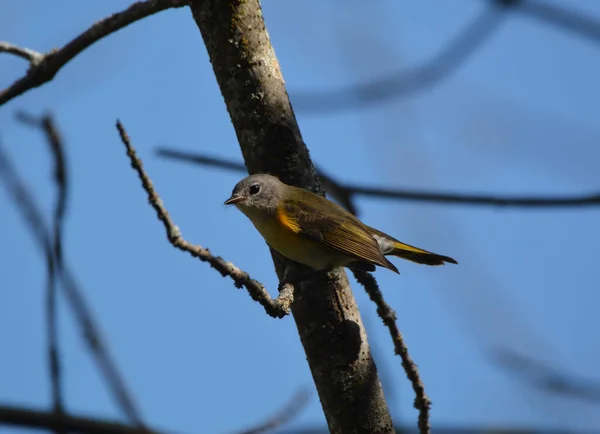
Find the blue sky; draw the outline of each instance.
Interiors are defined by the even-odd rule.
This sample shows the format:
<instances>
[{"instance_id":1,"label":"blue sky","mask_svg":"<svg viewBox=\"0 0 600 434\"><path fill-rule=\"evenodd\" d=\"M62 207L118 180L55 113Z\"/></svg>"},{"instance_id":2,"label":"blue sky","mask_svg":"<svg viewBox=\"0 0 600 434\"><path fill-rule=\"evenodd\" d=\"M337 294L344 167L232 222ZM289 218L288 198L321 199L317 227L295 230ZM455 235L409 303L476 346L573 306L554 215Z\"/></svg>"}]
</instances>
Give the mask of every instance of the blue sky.
<instances>
[{"instance_id":1,"label":"blue sky","mask_svg":"<svg viewBox=\"0 0 600 434\"><path fill-rule=\"evenodd\" d=\"M275 293L277 284L267 247L242 214L221 204L241 175L166 161L155 156L156 146L169 146L241 161L241 154L197 27L186 8L158 14L104 39L73 60L50 83L10 102L0 110L0 138L49 217L54 198L49 156L41 134L14 121L16 110L39 114L51 109L64 135L73 185L65 236L65 252L145 418L154 426L185 432L231 432L265 419L301 386L314 391L309 405L290 428L325 424L293 319L273 320L249 296L207 266L170 247L127 160L113 123L121 118L168 209L188 241L204 245L252 274ZM408 97L329 113L307 105L304 96L366 82L430 62L445 44L482 12L487 1L381 1L367 8L364 2L348 1L343 9L333 1L263 2L266 21L304 137L315 162L341 181L373 185L498 194L583 194L598 191L600 45L518 14L506 14L487 43L442 82ZM461 265L433 268L397 261L401 276L380 269L376 274L389 304L397 311L400 326L433 403L432 424L457 426L488 425L590 429L600 424L598 406L539 392L490 362L489 352L504 347L578 378L599 381L597 248L599 210L594 208L521 210L397 202L360 198L357 202L362 220L407 242L456 258ZM0 190L0 259L3 289L0 293L0 345L5 349L0 360L0 403L49 407L50 391L46 368L44 308L45 267L43 258L4 190ZM98 19L127 6L129 1L92 2L27 0L5 3L0 19L1 39L42 51L62 45ZM101 417L120 418L62 298L60 312L61 351L68 410ZM386 332L362 288L352 284L373 346L395 420L414 426L413 394ZM6 86L27 70L22 59L0 56L0 86ZM569 7L600 20L600 3L590 0L569 1Z\"/></svg>"}]
</instances>

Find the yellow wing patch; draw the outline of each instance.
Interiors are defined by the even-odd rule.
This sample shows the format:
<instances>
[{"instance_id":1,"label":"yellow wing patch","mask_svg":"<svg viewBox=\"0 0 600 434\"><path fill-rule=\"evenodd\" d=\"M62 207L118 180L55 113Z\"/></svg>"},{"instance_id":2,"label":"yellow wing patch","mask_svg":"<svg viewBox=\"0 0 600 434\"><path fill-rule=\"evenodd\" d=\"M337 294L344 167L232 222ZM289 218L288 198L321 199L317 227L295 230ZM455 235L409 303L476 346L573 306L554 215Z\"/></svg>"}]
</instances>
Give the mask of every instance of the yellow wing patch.
<instances>
[{"instance_id":1,"label":"yellow wing patch","mask_svg":"<svg viewBox=\"0 0 600 434\"><path fill-rule=\"evenodd\" d=\"M277 218L280 224L295 233L301 232L301 228L297 219L291 218L283 206L278 208L277 213Z\"/></svg>"},{"instance_id":2,"label":"yellow wing patch","mask_svg":"<svg viewBox=\"0 0 600 434\"><path fill-rule=\"evenodd\" d=\"M305 201L287 200L278 208L276 216L280 225L295 233L303 236L309 239L357 260L366 262L385 267L397 272L393 264L387 260L380 250L378 243L357 219L336 205L316 195L317 204L320 208L313 207Z\"/></svg>"}]
</instances>

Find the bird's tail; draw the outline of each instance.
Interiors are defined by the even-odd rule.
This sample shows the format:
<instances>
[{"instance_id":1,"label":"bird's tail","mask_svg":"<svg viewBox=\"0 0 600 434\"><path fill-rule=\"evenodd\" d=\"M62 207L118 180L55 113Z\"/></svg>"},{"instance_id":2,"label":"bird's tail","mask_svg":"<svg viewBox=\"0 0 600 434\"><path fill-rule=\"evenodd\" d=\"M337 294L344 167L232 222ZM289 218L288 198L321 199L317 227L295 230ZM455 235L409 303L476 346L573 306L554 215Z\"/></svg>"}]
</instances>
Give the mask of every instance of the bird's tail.
<instances>
[{"instance_id":1,"label":"bird's tail","mask_svg":"<svg viewBox=\"0 0 600 434\"><path fill-rule=\"evenodd\" d=\"M386 255L392 255L418 263L432 266L441 265L445 263L450 263L457 264L457 261L450 257L437 254L394 240L393 240L389 249L383 253Z\"/></svg>"}]
</instances>

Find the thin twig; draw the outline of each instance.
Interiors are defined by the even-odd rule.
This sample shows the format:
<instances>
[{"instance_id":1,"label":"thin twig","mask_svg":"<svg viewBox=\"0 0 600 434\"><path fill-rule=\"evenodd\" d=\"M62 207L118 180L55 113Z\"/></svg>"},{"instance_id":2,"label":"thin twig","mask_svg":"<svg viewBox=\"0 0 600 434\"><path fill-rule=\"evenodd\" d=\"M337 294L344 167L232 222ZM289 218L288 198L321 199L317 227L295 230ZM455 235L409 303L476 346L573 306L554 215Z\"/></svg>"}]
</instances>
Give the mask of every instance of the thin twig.
<instances>
[{"instance_id":1,"label":"thin twig","mask_svg":"<svg viewBox=\"0 0 600 434\"><path fill-rule=\"evenodd\" d=\"M171 8L178 8L188 5L188 0L147 0L134 3L121 12L116 13L95 23L88 29L61 48L53 50L40 56L34 55L35 60L31 65L26 74L0 93L0 106L31 89L39 86L53 79L57 72L66 64L84 50L102 38L139 20L156 13ZM25 56L36 53L29 49L16 47L12 44L4 43L7 48L11 48L10 53Z\"/></svg>"},{"instance_id":2,"label":"thin twig","mask_svg":"<svg viewBox=\"0 0 600 434\"><path fill-rule=\"evenodd\" d=\"M539 389L549 393L565 396L589 402L600 403L600 382L587 379L577 379L563 373L551 367L544 363L519 354L509 349L501 348L491 353L491 358L493 362L519 376L524 381Z\"/></svg>"},{"instance_id":3,"label":"thin twig","mask_svg":"<svg viewBox=\"0 0 600 434\"><path fill-rule=\"evenodd\" d=\"M345 184L332 179L331 182L351 201L355 195L394 200L399 200L445 204L491 206L532 208L537 207L567 207L600 206L600 193L595 193L588 195L559 197L555 196L542 197L536 196L495 196L483 194L457 193L446 193L408 189L398 189L378 187L372 187L355 184ZM216 167L239 172L245 171L245 167L240 163L201 154L163 148L157 149L158 155L172 159ZM323 176L320 171L319 176Z\"/></svg>"},{"instance_id":4,"label":"thin twig","mask_svg":"<svg viewBox=\"0 0 600 434\"><path fill-rule=\"evenodd\" d=\"M22 47L20 47L5 41L0 41L0 52L3 52L15 55L24 59L28 61L31 66L35 66L40 63L41 60L43 60L44 56L42 53Z\"/></svg>"},{"instance_id":5,"label":"thin twig","mask_svg":"<svg viewBox=\"0 0 600 434\"><path fill-rule=\"evenodd\" d=\"M247 168L243 164L225 159L186 151L159 147L155 150L159 156L170 159L196 164L211 166L242 173L247 173ZM353 214L357 214L357 210L354 204L350 193L345 187L323 172L323 170L317 167L316 170L322 185L326 192L343 207Z\"/></svg>"},{"instance_id":6,"label":"thin twig","mask_svg":"<svg viewBox=\"0 0 600 434\"><path fill-rule=\"evenodd\" d=\"M58 274L61 284L60 288L64 291L66 298L89 349L97 362L101 372L108 385L111 392L126 416L135 424L143 426L142 420L134 402L103 339L99 329L94 320L91 310L83 297L83 293L67 262L64 261L62 268ZM24 182L20 179L14 166L0 143L0 177L9 195L17 206L36 241L43 251L52 256L52 238L44 220L41 212Z\"/></svg>"},{"instance_id":7,"label":"thin twig","mask_svg":"<svg viewBox=\"0 0 600 434\"><path fill-rule=\"evenodd\" d=\"M32 429L61 430L83 434L159 434L159 431L151 430L142 427L138 427L127 425L117 422L56 413L10 406L0 406L0 425L6 425L18 427L26 427Z\"/></svg>"},{"instance_id":8,"label":"thin twig","mask_svg":"<svg viewBox=\"0 0 600 434\"><path fill-rule=\"evenodd\" d=\"M496 196L484 194L454 193L444 193L414 190L391 189L374 187L367 187L356 185L346 185L345 187L354 194L385 199L425 202L432 202L441 204L474 205L527 208L542 207L567 207L600 206L600 193L594 193L590 195L572 196L550 196L546 197L532 196Z\"/></svg>"},{"instance_id":9,"label":"thin twig","mask_svg":"<svg viewBox=\"0 0 600 434\"><path fill-rule=\"evenodd\" d=\"M267 421L263 422L255 427L241 431L237 434L261 434L280 427L286 424L299 414L300 411L307 405L309 398L309 394L307 390L302 390L295 393L282 409L278 411L275 415L271 416Z\"/></svg>"},{"instance_id":10,"label":"thin twig","mask_svg":"<svg viewBox=\"0 0 600 434\"><path fill-rule=\"evenodd\" d=\"M536 0L495 0L493 1L507 3L515 12L524 14L551 25L573 33L577 35L588 39L596 43L600 43L600 21L594 18L589 14L580 13L562 6L561 2L553 3Z\"/></svg>"},{"instance_id":11,"label":"thin twig","mask_svg":"<svg viewBox=\"0 0 600 434\"><path fill-rule=\"evenodd\" d=\"M143 166L141 160L132 146L128 135L120 121L117 121L116 126L119 132L121 139L127 150L127 154L131 162L132 168L137 172L143 187L147 194L149 202L156 212L159 220L163 223L169 242L175 247L190 254L194 257L208 263L220 273L223 277L228 276L232 278L237 288L245 287L252 298L263 306L267 314L275 318L281 318L289 314L291 305L293 301L293 287L290 283L286 282L281 285L280 292L276 299L272 299L269 294L261 283L251 278L248 273L240 269L233 264L220 257L213 256L208 249L189 243L183 238L180 230L171 219Z\"/></svg>"},{"instance_id":12,"label":"thin twig","mask_svg":"<svg viewBox=\"0 0 600 434\"><path fill-rule=\"evenodd\" d=\"M66 212L68 193L68 185L67 168L63 142L51 116L47 115L40 120L40 126L44 131L53 157L54 179L58 192L55 204L53 219L53 259L51 263L49 277L49 286L47 296L47 311L50 369L52 381L53 399L55 411L62 412L64 407L61 384L61 365L59 355L56 309L57 304L56 297L56 287L57 279L55 269L60 275L63 265L63 256L62 252L64 219Z\"/></svg>"},{"instance_id":13,"label":"thin twig","mask_svg":"<svg viewBox=\"0 0 600 434\"><path fill-rule=\"evenodd\" d=\"M365 289L370 298L376 305L378 314L388 328L394 344L395 353L401 357L403 367L407 376L411 383L416 396L415 397L414 406L419 412L418 426L421 434L426 434L430 433L429 411L431 406L431 402L426 393L417 366L412 359L409 353L401 333L396 324L396 315L392 308L385 301L375 278L368 272L356 270L352 270L356 279Z\"/></svg>"},{"instance_id":14,"label":"thin twig","mask_svg":"<svg viewBox=\"0 0 600 434\"><path fill-rule=\"evenodd\" d=\"M504 16L496 5L492 5L487 8L458 34L447 43L432 59L417 67L393 73L383 77L363 83L351 85L325 91L291 91L291 99L294 105L294 109L309 114L319 114L349 110L368 107L382 102L411 96L427 90L431 90L448 78L464 64L477 50L482 48L502 23Z\"/></svg>"}]
</instances>

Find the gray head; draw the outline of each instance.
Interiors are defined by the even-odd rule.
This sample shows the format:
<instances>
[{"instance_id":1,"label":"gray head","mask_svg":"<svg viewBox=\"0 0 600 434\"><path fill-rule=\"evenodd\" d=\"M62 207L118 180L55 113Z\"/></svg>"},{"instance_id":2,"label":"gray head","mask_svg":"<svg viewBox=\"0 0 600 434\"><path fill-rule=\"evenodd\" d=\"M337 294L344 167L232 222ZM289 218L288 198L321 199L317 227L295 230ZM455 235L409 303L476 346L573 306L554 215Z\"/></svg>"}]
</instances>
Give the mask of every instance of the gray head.
<instances>
[{"instance_id":1,"label":"gray head","mask_svg":"<svg viewBox=\"0 0 600 434\"><path fill-rule=\"evenodd\" d=\"M224 202L227 206L233 204L244 213L255 211L270 212L275 212L277 208L286 185L273 176L268 174L255 174L247 177L238 182L234 188L230 198Z\"/></svg>"}]
</instances>

